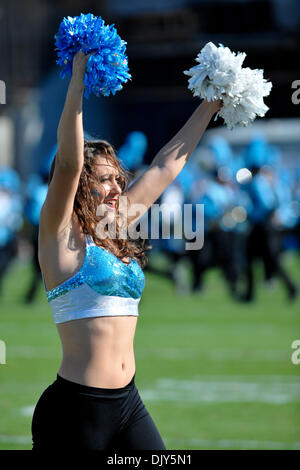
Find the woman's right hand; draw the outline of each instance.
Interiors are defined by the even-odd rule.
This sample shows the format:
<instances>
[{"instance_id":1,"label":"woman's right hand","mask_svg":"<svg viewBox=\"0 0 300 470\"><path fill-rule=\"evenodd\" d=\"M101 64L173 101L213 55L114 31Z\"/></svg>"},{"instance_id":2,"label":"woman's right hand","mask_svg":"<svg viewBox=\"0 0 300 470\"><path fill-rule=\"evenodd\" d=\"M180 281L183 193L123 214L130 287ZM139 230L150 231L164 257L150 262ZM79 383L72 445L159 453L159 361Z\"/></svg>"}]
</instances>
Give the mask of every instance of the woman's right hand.
<instances>
[{"instance_id":1,"label":"woman's right hand","mask_svg":"<svg viewBox=\"0 0 300 470\"><path fill-rule=\"evenodd\" d=\"M86 64L89 58L93 53L85 54L80 50L74 55L73 61L72 72L72 81L81 87L84 88L84 77L86 69Z\"/></svg>"}]
</instances>

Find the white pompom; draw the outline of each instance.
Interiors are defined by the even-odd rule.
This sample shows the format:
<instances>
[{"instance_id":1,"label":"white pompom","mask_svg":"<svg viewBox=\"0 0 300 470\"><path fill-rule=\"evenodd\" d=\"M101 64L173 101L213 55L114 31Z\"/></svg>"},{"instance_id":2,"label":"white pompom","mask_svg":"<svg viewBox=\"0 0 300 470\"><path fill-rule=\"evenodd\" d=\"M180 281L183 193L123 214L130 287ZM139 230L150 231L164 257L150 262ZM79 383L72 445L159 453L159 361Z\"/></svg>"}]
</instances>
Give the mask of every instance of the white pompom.
<instances>
[{"instance_id":1,"label":"white pompom","mask_svg":"<svg viewBox=\"0 0 300 470\"><path fill-rule=\"evenodd\" d=\"M188 88L192 90L194 96L198 96L204 98L208 101L223 100L223 105L216 117L219 115L223 118L226 125L231 129L237 125L244 126L249 125L258 116L263 117L269 108L263 103L263 97L268 96L272 87L272 83L263 78L263 70L253 70L249 68L241 68L247 54L238 52L237 55L227 47L222 46L216 47L211 41L203 47L195 60L200 63L184 73L190 77Z\"/></svg>"}]
</instances>

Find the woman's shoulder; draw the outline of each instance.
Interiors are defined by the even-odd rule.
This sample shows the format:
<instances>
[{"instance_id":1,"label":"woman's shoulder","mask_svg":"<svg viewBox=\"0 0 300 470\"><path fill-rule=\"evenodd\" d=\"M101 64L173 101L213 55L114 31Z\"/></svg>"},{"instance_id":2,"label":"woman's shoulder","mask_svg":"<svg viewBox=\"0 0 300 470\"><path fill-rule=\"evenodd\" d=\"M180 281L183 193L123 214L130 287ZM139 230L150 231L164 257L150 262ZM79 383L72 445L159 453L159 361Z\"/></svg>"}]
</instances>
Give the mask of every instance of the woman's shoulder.
<instances>
[{"instance_id":1,"label":"woman's shoulder","mask_svg":"<svg viewBox=\"0 0 300 470\"><path fill-rule=\"evenodd\" d=\"M51 289L75 273L82 264L85 256L85 236L81 227L76 217L72 217L72 221L62 230L58 234L46 234L41 224L39 228L39 243L38 254L40 266L45 279L47 290Z\"/></svg>"}]
</instances>

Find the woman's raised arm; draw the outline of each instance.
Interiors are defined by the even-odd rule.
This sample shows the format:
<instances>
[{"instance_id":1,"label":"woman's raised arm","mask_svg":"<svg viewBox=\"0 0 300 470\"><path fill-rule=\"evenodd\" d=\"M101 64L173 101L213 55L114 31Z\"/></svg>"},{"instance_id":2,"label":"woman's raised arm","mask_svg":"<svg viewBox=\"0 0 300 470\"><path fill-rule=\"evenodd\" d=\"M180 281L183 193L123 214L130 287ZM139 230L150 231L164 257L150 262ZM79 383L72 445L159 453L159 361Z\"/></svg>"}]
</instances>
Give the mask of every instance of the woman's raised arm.
<instances>
[{"instance_id":1,"label":"woman's raised arm","mask_svg":"<svg viewBox=\"0 0 300 470\"><path fill-rule=\"evenodd\" d=\"M84 161L83 153L84 147L84 138L82 112L82 103L84 88L84 78L86 63L89 57L80 51L74 56L73 63L72 76L70 81L63 111L59 123L57 133L58 150L57 155L58 159L62 165L72 169L81 169Z\"/></svg>"},{"instance_id":2,"label":"woman's raised arm","mask_svg":"<svg viewBox=\"0 0 300 470\"><path fill-rule=\"evenodd\" d=\"M185 124L179 131L159 152L153 160L150 166L130 187L123 195L128 197L130 205L142 204L137 219L143 215L151 205L156 201L166 188L176 177L180 172L188 160L200 140L212 117L222 107L222 101L207 102L205 99L197 108ZM135 217L128 217L128 223L132 222Z\"/></svg>"},{"instance_id":3,"label":"woman's raised arm","mask_svg":"<svg viewBox=\"0 0 300 470\"><path fill-rule=\"evenodd\" d=\"M84 80L85 68L89 55L85 55L80 51L74 56L73 63L73 69L63 110L60 120L57 133L58 147L55 159L55 166L53 176L48 189L47 197L41 210L40 219L40 229L45 237L56 235L64 229L70 222L72 217L74 201L84 161L84 139L82 113L82 103L84 88Z\"/></svg>"}]
</instances>

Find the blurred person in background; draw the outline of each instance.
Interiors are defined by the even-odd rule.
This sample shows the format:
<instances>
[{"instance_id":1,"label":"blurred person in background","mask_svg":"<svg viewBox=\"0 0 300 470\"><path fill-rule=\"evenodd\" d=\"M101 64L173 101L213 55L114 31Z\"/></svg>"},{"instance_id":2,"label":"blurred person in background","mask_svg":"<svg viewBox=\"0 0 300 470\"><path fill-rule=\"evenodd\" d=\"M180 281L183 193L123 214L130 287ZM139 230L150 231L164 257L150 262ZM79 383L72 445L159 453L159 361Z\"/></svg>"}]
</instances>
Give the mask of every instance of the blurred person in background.
<instances>
[{"instance_id":1,"label":"blurred person in background","mask_svg":"<svg viewBox=\"0 0 300 470\"><path fill-rule=\"evenodd\" d=\"M184 240L182 232L183 228L183 217L185 198L184 188L182 182L177 177L168 187L161 196L159 204L160 210L160 216L159 223L161 231L161 248L168 260L168 270L166 273L170 279L174 282L177 293L186 293L189 289L187 284L186 273L179 263L185 253Z\"/></svg>"},{"instance_id":2,"label":"blurred person in background","mask_svg":"<svg viewBox=\"0 0 300 470\"><path fill-rule=\"evenodd\" d=\"M172 280L174 283L177 293L182 294L188 293L190 289L187 270L182 261L187 258L187 253L185 248L184 223L185 204L189 204L189 195L194 182L197 179L198 167L191 159L184 167L177 177L168 186L156 203L156 209L152 206L148 231L149 235L154 234L151 240L152 251L149 257L149 262L145 270L165 276ZM161 252L167 259L167 268L160 268L152 264L152 252ZM186 216L187 222L190 226L192 222Z\"/></svg>"},{"instance_id":3,"label":"blurred person in background","mask_svg":"<svg viewBox=\"0 0 300 470\"><path fill-rule=\"evenodd\" d=\"M34 299L39 286L42 281L40 268L38 258L38 244L39 222L40 212L43 204L46 198L47 190L48 187L47 182L48 175L32 174L27 182L25 191L24 215L26 222L26 228L27 236L32 247L32 276L30 284L24 297L25 303L31 303Z\"/></svg>"},{"instance_id":4,"label":"blurred person in background","mask_svg":"<svg viewBox=\"0 0 300 470\"><path fill-rule=\"evenodd\" d=\"M124 142L118 150L118 157L121 161L124 168L133 175L132 183L137 174L143 167L144 163L144 159L147 149L148 144L146 135L141 131L136 130L130 132L126 137Z\"/></svg>"},{"instance_id":5,"label":"blurred person in background","mask_svg":"<svg viewBox=\"0 0 300 470\"><path fill-rule=\"evenodd\" d=\"M25 187L24 215L26 223L26 228L27 236L32 247L32 278L24 297L25 303L31 303L35 297L39 286L42 280L38 257L38 244L39 224L40 212L43 204L46 198L48 187L48 178L51 166L57 150L57 145L55 144L47 156L43 160L38 172L30 175Z\"/></svg>"},{"instance_id":6,"label":"blurred person in background","mask_svg":"<svg viewBox=\"0 0 300 470\"><path fill-rule=\"evenodd\" d=\"M296 172L296 177L294 186L293 191L293 198L292 207L294 216L296 220L296 221L295 225L293 229L293 233L296 243L296 247L298 251L300 257L300 163L299 165Z\"/></svg>"},{"instance_id":7,"label":"blurred person in background","mask_svg":"<svg viewBox=\"0 0 300 470\"><path fill-rule=\"evenodd\" d=\"M270 146L270 152L268 164L264 166L263 171L275 192L277 199L277 207L272 216L272 224L274 228L273 242L274 248L277 252L279 257L286 249L289 249L289 241L294 232L298 220L298 216L296 212L297 206L295 191L296 183L296 175L292 170L282 166L281 157L278 147ZM276 271L272 270L272 264L267 271L265 277L267 283L272 284L276 276Z\"/></svg>"},{"instance_id":8,"label":"blurred person in background","mask_svg":"<svg viewBox=\"0 0 300 470\"><path fill-rule=\"evenodd\" d=\"M203 278L206 271L215 267L220 268L232 297L237 298L237 283L240 259L239 238L239 231L235 230L237 224L232 215L232 211L238 204L237 195L233 183L232 165L234 157L231 149L227 141L218 135L213 138L202 152L202 158L200 153L200 163L205 172L206 176L201 176L191 191L190 200L194 205L196 210L196 204L204 205L204 244L200 250L190 250L188 254L192 265L193 279L192 289L196 292L201 292L203 288Z\"/></svg>"},{"instance_id":9,"label":"blurred person in background","mask_svg":"<svg viewBox=\"0 0 300 470\"><path fill-rule=\"evenodd\" d=\"M22 198L21 183L19 175L13 168L5 166L0 166L0 205L1 209L0 214L0 294L2 294L4 277L9 267L18 254L18 234L23 225L23 203Z\"/></svg>"},{"instance_id":10,"label":"blurred person in background","mask_svg":"<svg viewBox=\"0 0 300 470\"><path fill-rule=\"evenodd\" d=\"M296 286L282 265L280 258L282 241L279 231L279 216L283 206L286 206L286 198L290 203L289 189L287 185L282 186L282 182L279 177L275 177L272 160L271 149L265 139L262 135L256 135L249 143L245 150L245 164L251 173L251 177L249 181L243 184L243 188L247 193L251 200L252 204L252 208L248 215L250 223L250 230L247 238L246 251L246 289L242 300L249 301L253 301L255 296L254 289L254 262L258 259L263 262L265 280L270 281L275 276L281 279L286 289L290 299L294 299L297 293Z\"/></svg>"}]
</instances>

